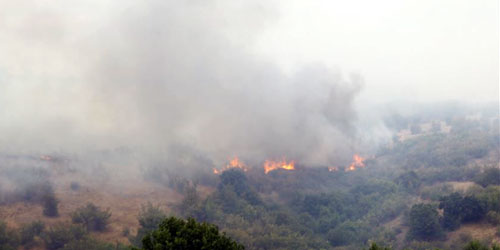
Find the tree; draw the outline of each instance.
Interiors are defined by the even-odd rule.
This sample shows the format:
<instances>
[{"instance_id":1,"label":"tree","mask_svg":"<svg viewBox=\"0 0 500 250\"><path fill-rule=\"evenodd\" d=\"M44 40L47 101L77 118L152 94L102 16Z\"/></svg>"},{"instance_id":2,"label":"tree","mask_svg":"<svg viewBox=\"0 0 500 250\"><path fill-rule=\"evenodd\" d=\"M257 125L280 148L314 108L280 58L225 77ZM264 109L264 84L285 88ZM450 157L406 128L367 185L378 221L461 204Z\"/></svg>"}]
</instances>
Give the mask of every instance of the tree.
<instances>
[{"instance_id":1,"label":"tree","mask_svg":"<svg viewBox=\"0 0 500 250\"><path fill-rule=\"evenodd\" d=\"M439 216L437 210L432 205L428 204L424 204L420 203L412 206L409 217L410 223L410 236L418 240L430 240L435 239L441 236L442 232L441 227L439 221Z\"/></svg>"},{"instance_id":2,"label":"tree","mask_svg":"<svg viewBox=\"0 0 500 250\"><path fill-rule=\"evenodd\" d=\"M472 222L477 221L483 218L486 213L486 204L477 198L473 196L467 196L463 198L462 203L462 221L465 222Z\"/></svg>"},{"instance_id":3,"label":"tree","mask_svg":"<svg viewBox=\"0 0 500 250\"><path fill-rule=\"evenodd\" d=\"M396 179L396 183L402 187L406 190L410 192L412 192L416 190L420 187L421 183L421 181L418 175L413 171L409 171L402 174Z\"/></svg>"},{"instance_id":4,"label":"tree","mask_svg":"<svg viewBox=\"0 0 500 250\"><path fill-rule=\"evenodd\" d=\"M205 223L199 223L191 218L185 220L174 217L169 217L162 222L157 230L154 230L146 235L142 240L143 250L157 250L164 249L168 250L179 249L204 249L237 250L244 249L244 247L225 235L225 233L220 233L216 225Z\"/></svg>"},{"instance_id":5,"label":"tree","mask_svg":"<svg viewBox=\"0 0 500 250\"><path fill-rule=\"evenodd\" d=\"M59 202L55 196L54 193L47 193L47 194L43 196L42 201L43 199L43 208L44 206L43 213L44 215L50 217L56 217L59 215L58 212L58 204Z\"/></svg>"},{"instance_id":6,"label":"tree","mask_svg":"<svg viewBox=\"0 0 500 250\"><path fill-rule=\"evenodd\" d=\"M247 183L247 178L244 173L240 170L236 169L230 169L223 172L220 176L221 183L218 186L218 190L221 191L230 190L235 192L238 197L242 198L252 205L257 205L262 203L262 202L256 191Z\"/></svg>"},{"instance_id":7,"label":"tree","mask_svg":"<svg viewBox=\"0 0 500 250\"><path fill-rule=\"evenodd\" d=\"M474 179L474 182L484 187L486 187L489 185L500 185L500 169L493 167L494 168L489 168L484 171L483 173L479 173Z\"/></svg>"},{"instance_id":8,"label":"tree","mask_svg":"<svg viewBox=\"0 0 500 250\"><path fill-rule=\"evenodd\" d=\"M98 207L92 203L88 203L86 206L78 208L72 215L72 221L75 223L79 223L85 226L87 230L94 231L103 231L106 229L109 219L111 216L111 212L109 212L109 209L105 210L102 210Z\"/></svg>"},{"instance_id":9,"label":"tree","mask_svg":"<svg viewBox=\"0 0 500 250\"><path fill-rule=\"evenodd\" d=\"M462 196L458 193L455 192L447 196L442 197L440 200L439 208L444 210L443 226L447 229L452 230L456 229L459 227L462 220Z\"/></svg>"},{"instance_id":10,"label":"tree","mask_svg":"<svg viewBox=\"0 0 500 250\"><path fill-rule=\"evenodd\" d=\"M140 226L135 237L131 238L130 240L133 244L137 246L141 246L143 237L147 234L154 230L158 229L159 224L166 218L165 214L158 206L154 206L151 202L146 204L141 206L141 211L139 212L138 219Z\"/></svg>"}]
</instances>

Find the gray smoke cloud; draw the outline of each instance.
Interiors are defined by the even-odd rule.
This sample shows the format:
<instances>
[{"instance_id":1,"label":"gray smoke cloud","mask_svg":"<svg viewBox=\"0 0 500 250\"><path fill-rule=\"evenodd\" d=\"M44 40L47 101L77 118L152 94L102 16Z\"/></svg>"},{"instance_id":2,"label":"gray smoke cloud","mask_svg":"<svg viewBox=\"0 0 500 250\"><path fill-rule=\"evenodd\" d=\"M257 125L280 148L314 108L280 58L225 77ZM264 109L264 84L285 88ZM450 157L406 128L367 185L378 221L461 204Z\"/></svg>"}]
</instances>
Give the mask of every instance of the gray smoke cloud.
<instances>
[{"instance_id":1,"label":"gray smoke cloud","mask_svg":"<svg viewBox=\"0 0 500 250\"><path fill-rule=\"evenodd\" d=\"M66 1L60 5L44 3L21 10L8 3L2 3L4 12L19 11L18 15L5 15L0 26L0 36L5 42L0 48L7 55L0 61L0 83L3 90L0 94L1 113L0 140L3 150L32 150L36 151L98 149L126 146L158 154L185 155L178 153L178 148L189 149L218 164L233 156L257 162L265 159L286 157L300 163L318 165L350 160L350 155L358 143L354 100L364 84L359 75L345 77L338 71L319 64L308 65L291 74L282 72L273 62L253 53L246 44L253 42L253 35L274 18L276 9L266 7L261 3L189 1L163 1L149 0L138 3L123 1L91 2L87 4L77 1Z\"/></svg>"}]
</instances>

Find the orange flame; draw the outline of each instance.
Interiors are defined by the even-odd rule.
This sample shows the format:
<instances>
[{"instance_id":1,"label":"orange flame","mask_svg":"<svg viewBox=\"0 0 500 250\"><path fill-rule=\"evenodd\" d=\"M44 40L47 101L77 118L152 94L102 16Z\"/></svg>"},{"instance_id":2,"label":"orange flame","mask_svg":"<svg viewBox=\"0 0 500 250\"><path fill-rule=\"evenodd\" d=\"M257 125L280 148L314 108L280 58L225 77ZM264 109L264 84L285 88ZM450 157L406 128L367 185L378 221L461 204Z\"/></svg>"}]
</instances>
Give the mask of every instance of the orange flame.
<instances>
[{"instance_id":1,"label":"orange flame","mask_svg":"<svg viewBox=\"0 0 500 250\"><path fill-rule=\"evenodd\" d=\"M40 159L46 161L51 161L52 159L52 157L48 155L42 155L41 154Z\"/></svg>"},{"instance_id":2,"label":"orange flame","mask_svg":"<svg viewBox=\"0 0 500 250\"><path fill-rule=\"evenodd\" d=\"M215 174L219 174L226 170L233 168L237 168L241 169L246 172L248 169L246 165L242 162L240 161L238 157L235 156L235 157L228 162L230 163L226 165L226 166L219 170L215 168L213 168L213 173Z\"/></svg>"},{"instance_id":3,"label":"orange flame","mask_svg":"<svg viewBox=\"0 0 500 250\"><path fill-rule=\"evenodd\" d=\"M328 171L331 172L335 172L339 170L338 167L334 166L330 166L332 167L328 167Z\"/></svg>"},{"instance_id":4,"label":"orange flame","mask_svg":"<svg viewBox=\"0 0 500 250\"><path fill-rule=\"evenodd\" d=\"M271 171L273 171L279 169L289 170L293 170L295 169L294 165L295 165L294 161L287 162L284 158L283 160L279 161L275 161L267 160L264 162L264 166L265 174L267 174Z\"/></svg>"},{"instance_id":5,"label":"orange flame","mask_svg":"<svg viewBox=\"0 0 500 250\"><path fill-rule=\"evenodd\" d=\"M364 161L365 159L360 156L356 154L354 155L353 156L353 161L350 165L350 166L345 169L346 173L348 171L352 171L356 170L357 167L361 167L361 168L365 167Z\"/></svg>"}]
</instances>

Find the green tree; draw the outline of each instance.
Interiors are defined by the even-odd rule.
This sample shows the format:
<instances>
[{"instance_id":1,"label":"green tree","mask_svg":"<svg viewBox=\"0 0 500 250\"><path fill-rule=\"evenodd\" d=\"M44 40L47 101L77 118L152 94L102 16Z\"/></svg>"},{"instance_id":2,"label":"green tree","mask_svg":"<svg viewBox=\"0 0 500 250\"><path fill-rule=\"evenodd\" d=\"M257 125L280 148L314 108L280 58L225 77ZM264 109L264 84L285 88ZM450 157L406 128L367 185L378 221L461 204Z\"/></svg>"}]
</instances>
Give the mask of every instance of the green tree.
<instances>
[{"instance_id":1,"label":"green tree","mask_svg":"<svg viewBox=\"0 0 500 250\"><path fill-rule=\"evenodd\" d=\"M459 227L462 219L462 203L463 199L461 195L455 192L447 196L442 197L440 200L439 208L444 210L443 225L446 229L453 230Z\"/></svg>"},{"instance_id":2,"label":"green tree","mask_svg":"<svg viewBox=\"0 0 500 250\"><path fill-rule=\"evenodd\" d=\"M56 217L59 215L58 212L58 204L59 202L55 196L53 192L49 192L42 197L43 207L44 207L43 212L44 215L50 217Z\"/></svg>"},{"instance_id":3,"label":"green tree","mask_svg":"<svg viewBox=\"0 0 500 250\"><path fill-rule=\"evenodd\" d=\"M421 181L418 175L413 171L409 171L402 174L396 179L396 183L407 191L412 192L416 190L420 187L421 183Z\"/></svg>"},{"instance_id":4,"label":"green tree","mask_svg":"<svg viewBox=\"0 0 500 250\"><path fill-rule=\"evenodd\" d=\"M462 221L465 222L472 222L477 221L483 218L486 213L486 204L477 198L473 196L467 196L463 198L462 203Z\"/></svg>"},{"instance_id":5,"label":"green tree","mask_svg":"<svg viewBox=\"0 0 500 250\"><path fill-rule=\"evenodd\" d=\"M157 229L160 223L166 218L166 214L158 207L149 202L145 205L142 205L138 217L139 224L140 226L135 237L130 238L131 243L137 246L142 246L142 240L144 236L152 231Z\"/></svg>"},{"instance_id":6,"label":"green tree","mask_svg":"<svg viewBox=\"0 0 500 250\"><path fill-rule=\"evenodd\" d=\"M478 174L474 179L475 182L480 185L484 187L486 187L489 185L500 185L500 169L496 167L492 167L494 168L489 168L487 169L483 172Z\"/></svg>"},{"instance_id":7,"label":"green tree","mask_svg":"<svg viewBox=\"0 0 500 250\"><path fill-rule=\"evenodd\" d=\"M437 211L435 207L429 204L424 204L420 203L412 206L409 217L410 227L410 236L415 239L420 240L430 240L435 239L440 237L442 233L441 227L439 221L439 216Z\"/></svg>"},{"instance_id":8,"label":"green tree","mask_svg":"<svg viewBox=\"0 0 500 250\"><path fill-rule=\"evenodd\" d=\"M111 216L111 212L109 212L109 209L105 210L102 210L98 207L92 203L88 203L86 206L78 208L72 215L72 222L77 223L84 225L87 229L91 231L103 231L106 229L109 219Z\"/></svg>"},{"instance_id":9,"label":"green tree","mask_svg":"<svg viewBox=\"0 0 500 250\"><path fill-rule=\"evenodd\" d=\"M152 250L195 249L202 249L237 250L244 249L244 247L225 235L225 233L220 233L216 225L205 223L199 223L191 218L185 220L174 217L169 217L162 222L157 230L154 230L146 235L142 241L144 250Z\"/></svg>"}]
</instances>

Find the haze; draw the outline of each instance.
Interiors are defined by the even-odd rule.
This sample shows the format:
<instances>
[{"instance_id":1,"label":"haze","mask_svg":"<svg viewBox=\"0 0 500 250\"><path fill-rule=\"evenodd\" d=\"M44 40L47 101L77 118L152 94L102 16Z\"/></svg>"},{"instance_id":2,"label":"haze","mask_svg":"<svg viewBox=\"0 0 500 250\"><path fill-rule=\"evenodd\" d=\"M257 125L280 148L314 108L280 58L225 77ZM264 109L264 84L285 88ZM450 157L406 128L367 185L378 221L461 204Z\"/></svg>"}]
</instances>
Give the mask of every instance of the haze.
<instances>
[{"instance_id":1,"label":"haze","mask_svg":"<svg viewBox=\"0 0 500 250\"><path fill-rule=\"evenodd\" d=\"M329 1L259 1L250 3L242 1L72 1L26 1L0 1L0 142L4 151L82 150L92 148L135 147L160 153L177 151L179 147L203 155L216 162L222 162L234 155L256 160L286 156L308 164L328 164L339 161L348 162L355 151L369 151L366 146L389 136L379 117L358 107L372 103L389 103L397 101L424 102L498 102L499 89L498 84L498 1Z\"/></svg>"}]
</instances>

